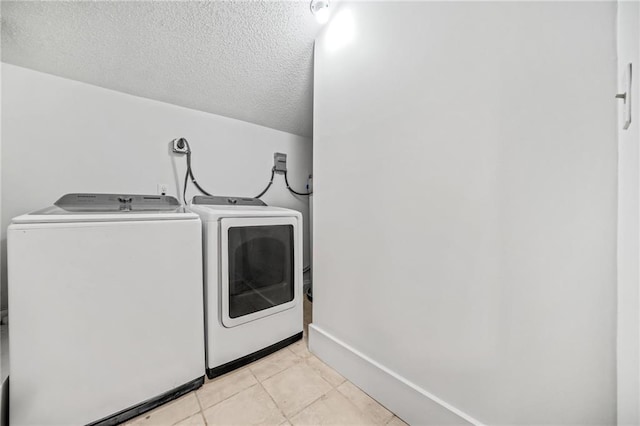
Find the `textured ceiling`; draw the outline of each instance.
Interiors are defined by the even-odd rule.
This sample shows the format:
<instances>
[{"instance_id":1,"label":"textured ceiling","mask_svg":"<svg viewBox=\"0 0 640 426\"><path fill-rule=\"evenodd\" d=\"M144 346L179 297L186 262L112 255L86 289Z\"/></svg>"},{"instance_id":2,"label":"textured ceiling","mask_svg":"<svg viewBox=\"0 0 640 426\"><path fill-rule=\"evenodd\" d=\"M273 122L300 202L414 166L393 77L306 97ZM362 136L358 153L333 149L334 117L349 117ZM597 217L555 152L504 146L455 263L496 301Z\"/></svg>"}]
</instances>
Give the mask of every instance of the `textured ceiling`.
<instances>
[{"instance_id":1,"label":"textured ceiling","mask_svg":"<svg viewBox=\"0 0 640 426\"><path fill-rule=\"evenodd\" d=\"M2 61L13 64L131 94L226 116L309 137L312 133L312 111L313 41L320 28L310 13L308 0L289 1L211 1L205 2L115 1L109 2L87 1L2 1Z\"/></svg>"}]
</instances>

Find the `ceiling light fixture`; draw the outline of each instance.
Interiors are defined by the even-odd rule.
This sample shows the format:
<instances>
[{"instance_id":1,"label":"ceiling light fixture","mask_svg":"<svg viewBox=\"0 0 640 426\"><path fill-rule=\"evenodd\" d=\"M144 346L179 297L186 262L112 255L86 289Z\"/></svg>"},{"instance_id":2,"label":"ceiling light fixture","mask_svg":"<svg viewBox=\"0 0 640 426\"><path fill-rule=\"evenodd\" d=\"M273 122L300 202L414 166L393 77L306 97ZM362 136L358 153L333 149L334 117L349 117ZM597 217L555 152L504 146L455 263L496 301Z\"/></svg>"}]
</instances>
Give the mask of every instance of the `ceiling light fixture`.
<instances>
[{"instance_id":1,"label":"ceiling light fixture","mask_svg":"<svg viewBox=\"0 0 640 426\"><path fill-rule=\"evenodd\" d=\"M324 24L328 21L329 17L329 0L312 0L310 4L310 8L312 13L320 24Z\"/></svg>"}]
</instances>

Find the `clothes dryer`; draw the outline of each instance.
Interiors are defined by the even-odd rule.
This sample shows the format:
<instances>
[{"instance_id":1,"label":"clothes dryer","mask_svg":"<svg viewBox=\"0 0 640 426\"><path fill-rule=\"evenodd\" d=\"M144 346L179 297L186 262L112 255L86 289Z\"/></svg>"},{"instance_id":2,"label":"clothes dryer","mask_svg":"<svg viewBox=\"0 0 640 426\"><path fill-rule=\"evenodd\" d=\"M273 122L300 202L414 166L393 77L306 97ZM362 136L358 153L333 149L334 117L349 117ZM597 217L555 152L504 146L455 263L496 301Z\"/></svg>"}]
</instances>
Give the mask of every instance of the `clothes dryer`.
<instances>
[{"instance_id":1,"label":"clothes dryer","mask_svg":"<svg viewBox=\"0 0 640 426\"><path fill-rule=\"evenodd\" d=\"M273 352L301 338L303 329L302 280L302 216L299 211L267 206L259 199L231 197L214 197L196 196L189 208L200 216L203 225L204 282L205 286L206 348L207 375L211 378L223 374Z\"/></svg>"}]
</instances>

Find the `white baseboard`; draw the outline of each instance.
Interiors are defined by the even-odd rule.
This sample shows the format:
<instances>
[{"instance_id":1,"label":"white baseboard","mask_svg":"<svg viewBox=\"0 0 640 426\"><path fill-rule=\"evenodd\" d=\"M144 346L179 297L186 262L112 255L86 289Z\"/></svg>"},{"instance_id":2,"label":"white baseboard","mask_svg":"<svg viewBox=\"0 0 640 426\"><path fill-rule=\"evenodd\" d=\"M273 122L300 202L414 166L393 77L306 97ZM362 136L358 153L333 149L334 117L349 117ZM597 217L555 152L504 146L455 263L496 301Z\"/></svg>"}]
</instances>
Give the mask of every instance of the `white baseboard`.
<instances>
[{"instance_id":1,"label":"white baseboard","mask_svg":"<svg viewBox=\"0 0 640 426\"><path fill-rule=\"evenodd\" d=\"M470 424L481 426L482 423L382 365L340 340L314 324L309 324L309 350L406 422L412 425L466 425Z\"/></svg>"}]
</instances>

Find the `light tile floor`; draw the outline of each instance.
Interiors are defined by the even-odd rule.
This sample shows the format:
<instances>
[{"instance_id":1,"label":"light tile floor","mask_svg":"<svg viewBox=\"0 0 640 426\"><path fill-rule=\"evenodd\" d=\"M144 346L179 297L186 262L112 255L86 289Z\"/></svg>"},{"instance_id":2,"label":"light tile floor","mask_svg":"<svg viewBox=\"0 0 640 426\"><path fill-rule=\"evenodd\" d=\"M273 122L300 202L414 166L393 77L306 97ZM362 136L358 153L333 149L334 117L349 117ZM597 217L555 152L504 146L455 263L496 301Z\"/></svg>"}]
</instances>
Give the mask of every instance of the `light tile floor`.
<instances>
[{"instance_id":1,"label":"light tile floor","mask_svg":"<svg viewBox=\"0 0 640 426\"><path fill-rule=\"evenodd\" d=\"M126 426L195 425L379 425L402 426L404 422L308 351L307 342L307 325L311 317L311 304L305 302L305 330L304 339L254 363L213 380L209 380L199 389L128 422Z\"/></svg>"}]
</instances>

